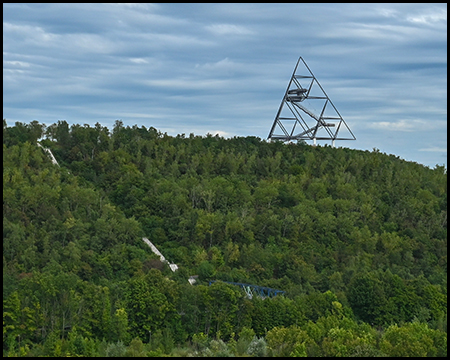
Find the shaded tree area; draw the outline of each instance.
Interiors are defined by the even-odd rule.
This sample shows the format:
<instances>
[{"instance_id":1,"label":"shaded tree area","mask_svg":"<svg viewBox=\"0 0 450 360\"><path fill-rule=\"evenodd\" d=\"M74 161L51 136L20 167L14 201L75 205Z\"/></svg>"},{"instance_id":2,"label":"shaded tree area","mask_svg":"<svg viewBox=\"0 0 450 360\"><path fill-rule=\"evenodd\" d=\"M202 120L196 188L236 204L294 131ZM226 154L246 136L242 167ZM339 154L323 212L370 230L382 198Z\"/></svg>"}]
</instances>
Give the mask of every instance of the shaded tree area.
<instances>
[{"instance_id":1,"label":"shaded tree area","mask_svg":"<svg viewBox=\"0 0 450 360\"><path fill-rule=\"evenodd\" d=\"M9 127L3 122L3 356L236 356L446 356L447 316L447 170L443 167L428 168L381 152L270 142L254 137L233 137L182 135L173 137L151 128L128 126L117 120L111 131L100 125L70 125L65 120L48 126L34 122ZM285 295L264 299L247 297L242 289L225 282L241 282L285 290ZM169 260L180 268L174 273L141 240L145 235ZM55 166L37 142L51 150L60 166ZM199 275L195 286L188 283L189 275Z\"/></svg>"}]
</instances>

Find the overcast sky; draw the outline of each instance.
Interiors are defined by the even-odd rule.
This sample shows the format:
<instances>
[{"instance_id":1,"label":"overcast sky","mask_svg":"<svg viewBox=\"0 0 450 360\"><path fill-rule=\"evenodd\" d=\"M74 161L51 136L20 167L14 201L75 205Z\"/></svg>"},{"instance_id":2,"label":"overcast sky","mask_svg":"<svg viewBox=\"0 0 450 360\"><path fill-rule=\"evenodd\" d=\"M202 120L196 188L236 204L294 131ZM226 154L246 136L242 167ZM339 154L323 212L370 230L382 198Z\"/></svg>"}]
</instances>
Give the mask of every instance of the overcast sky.
<instances>
[{"instance_id":1,"label":"overcast sky","mask_svg":"<svg viewBox=\"0 0 450 360\"><path fill-rule=\"evenodd\" d=\"M182 134L234 136L256 136L266 140L298 58L303 58L355 136L355 141L336 141L336 146L372 151L374 149L434 168L436 164L447 166L447 4L235 4L66 4L3 4L3 117L11 127L17 121L26 123L35 120L48 125L64 119L70 124L94 124L98 122L112 130L115 120L121 119L125 125L151 126L170 135ZM332 142L318 141L320 145Z\"/></svg>"}]
</instances>

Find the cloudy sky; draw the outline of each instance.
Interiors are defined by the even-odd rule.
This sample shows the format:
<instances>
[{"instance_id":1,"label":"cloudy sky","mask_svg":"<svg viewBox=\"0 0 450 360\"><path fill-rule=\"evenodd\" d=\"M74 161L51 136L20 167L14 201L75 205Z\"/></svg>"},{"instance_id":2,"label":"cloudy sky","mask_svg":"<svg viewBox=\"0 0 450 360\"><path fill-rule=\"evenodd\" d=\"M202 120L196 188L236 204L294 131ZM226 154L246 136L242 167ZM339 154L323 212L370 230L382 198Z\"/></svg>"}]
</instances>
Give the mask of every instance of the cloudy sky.
<instances>
[{"instance_id":1,"label":"cloudy sky","mask_svg":"<svg viewBox=\"0 0 450 360\"><path fill-rule=\"evenodd\" d=\"M125 125L151 126L170 135L182 134L234 136L256 136L266 140L298 58L303 58L355 136L356 141L336 141L336 146L372 151L374 149L434 168L436 164L447 166L447 4L179 4L159 4L3 4L3 117L11 127L17 121L26 123L35 120L48 125L64 119L70 124L102 124L111 130L116 119L121 119ZM320 145L331 142L319 141Z\"/></svg>"}]
</instances>

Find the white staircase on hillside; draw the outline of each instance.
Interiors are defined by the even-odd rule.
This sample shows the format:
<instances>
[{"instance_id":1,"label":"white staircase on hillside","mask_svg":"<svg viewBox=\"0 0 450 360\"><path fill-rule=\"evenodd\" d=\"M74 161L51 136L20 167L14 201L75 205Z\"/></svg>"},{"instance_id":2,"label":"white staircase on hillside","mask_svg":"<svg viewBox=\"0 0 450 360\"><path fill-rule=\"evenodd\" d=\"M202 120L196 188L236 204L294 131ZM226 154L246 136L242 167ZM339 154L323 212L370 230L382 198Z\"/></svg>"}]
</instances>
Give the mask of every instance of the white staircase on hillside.
<instances>
[{"instance_id":1,"label":"white staircase on hillside","mask_svg":"<svg viewBox=\"0 0 450 360\"><path fill-rule=\"evenodd\" d=\"M154 253L160 257L161 262L166 263L169 265L170 269L174 272L178 269L178 266L176 264L172 264L168 262L158 249L146 238L144 236L143 240L151 249Z\"/></svg>"},{"instance_id":2,"label":"white staircase on hillside","mask_svg":"<svg viewBox=\"0 0 450 360\"><path fill-rule=\"evenodd\" d=\"M44 148L38 141L37 145L43 149L50 157L53 164L59 166L59 165L55 158L50 149L46 148Z\"/></svg>"}]
</instances>

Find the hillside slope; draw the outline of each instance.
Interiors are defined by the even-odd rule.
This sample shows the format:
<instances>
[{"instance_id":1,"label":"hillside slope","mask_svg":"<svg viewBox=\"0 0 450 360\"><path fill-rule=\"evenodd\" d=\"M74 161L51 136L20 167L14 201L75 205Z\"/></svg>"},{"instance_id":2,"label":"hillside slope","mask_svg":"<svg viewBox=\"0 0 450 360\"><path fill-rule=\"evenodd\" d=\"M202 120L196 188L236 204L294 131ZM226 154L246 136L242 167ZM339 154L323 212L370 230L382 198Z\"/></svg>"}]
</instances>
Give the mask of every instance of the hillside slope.
<instances>
[{"instance_id":1,"label":"hillside slope","mask_svg":"<svg viewBox=\"0 0 450 360\"><path fill-rule=\"evenodd\" d=\"M229 342L245 340L248 333L265 342L270 355L283 355L284 330L303 338L293 342L287 356L296 351L311 356L394 354L399 351L395 336L429 336L430 342L420 348L403 344L401 351L417 356L447 353L441 339L446 338L447 294L447 171L442 166L431 169L384 153L297 144L269 143L255 137L184 136L171 137L152 128L125 127L118 120L111 132L100 125L68 125L64 120L47 127L36 122L7 127L3 124L3 243L4 354L57 355L56 346L60 354L103 355L121 341L130 348L138 342L153 354L169 353L188 339L198 354L212 348L211 339L224 340L230 353L240 354ZM248 299L239 287L219 282L208 286L210 280L246 283L284 290L286 295L268 299ZM168 261L179 266L174 273L141 241L144 236L154 243ZM353 333L348 339L330 336L339 328ZM45 151L37 145L38 138L41 145L51 150L59 165L55 166ZM197 284L192 286L188 281L189 275L199 275ZM335 353L339 343L347 349L342 353ZM372 339L362 346L363 333ZM200 333L207 335L203 349Z\"/></svg>"}]
</instances>

